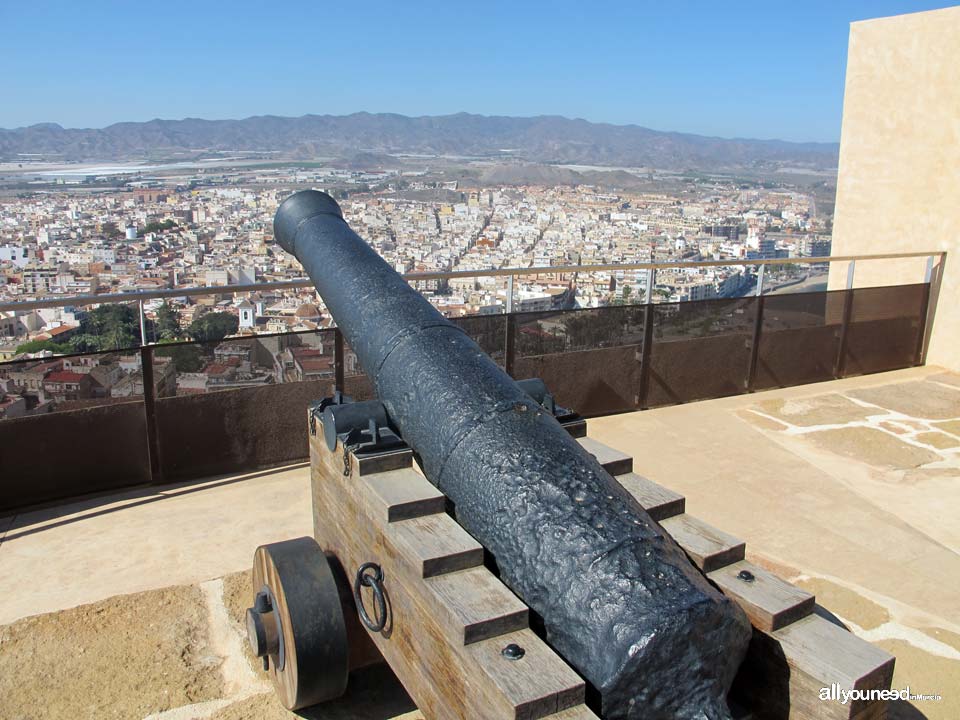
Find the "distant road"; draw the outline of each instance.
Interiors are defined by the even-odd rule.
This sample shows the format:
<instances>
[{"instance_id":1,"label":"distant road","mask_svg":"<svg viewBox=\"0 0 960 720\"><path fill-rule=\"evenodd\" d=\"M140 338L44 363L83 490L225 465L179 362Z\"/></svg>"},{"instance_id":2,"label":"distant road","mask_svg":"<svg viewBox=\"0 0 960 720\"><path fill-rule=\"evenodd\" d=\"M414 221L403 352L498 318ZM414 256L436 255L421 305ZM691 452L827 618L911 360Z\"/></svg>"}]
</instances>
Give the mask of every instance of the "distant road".
<instances>
[{"instance_id":1,"label":"distant road","mask_svg":"<svg viewBox=\"0 0 960 720\"><path fill-rule=\"evenodd\" d=\"M817 292L827 290L828 278L827 274L817 274L807 276L798 282L784 283L765 293L772 295L805 292Z\"/></svg>"}]
</instances>

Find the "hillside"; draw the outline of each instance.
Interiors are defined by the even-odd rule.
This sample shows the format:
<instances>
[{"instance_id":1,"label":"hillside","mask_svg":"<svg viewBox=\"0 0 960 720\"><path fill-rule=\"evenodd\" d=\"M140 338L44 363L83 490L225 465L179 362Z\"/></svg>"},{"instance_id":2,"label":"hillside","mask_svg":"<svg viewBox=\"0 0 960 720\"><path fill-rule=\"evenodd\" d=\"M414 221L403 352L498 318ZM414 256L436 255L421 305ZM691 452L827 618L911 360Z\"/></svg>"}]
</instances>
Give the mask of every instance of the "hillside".
<instances>
[{"instance_id":1,"label":"hillside","mask_svg":"<svg viewBox=\"0 0 960 720\"><path fill-rule=\"evenodd\" d=\"M30 153L66 160L115 160L144 158L166 152L231 151L274 151L291 158L344 157L360 153L441 155L512 158L538 163L561 163L706 170L790 166L817 169L837 167L838 144L796 143L774 140L726 139L652 130L634 125L612 125L554 116L504 117L464 114L416 117L388 114L357 113L345 116L307 115L297 118L260 116L237 120L209 120L193 119L119 123L100 129L66 129L52 123L8 130L0 129L0 160L14 160Z\"/></svg>"}]
</instances>

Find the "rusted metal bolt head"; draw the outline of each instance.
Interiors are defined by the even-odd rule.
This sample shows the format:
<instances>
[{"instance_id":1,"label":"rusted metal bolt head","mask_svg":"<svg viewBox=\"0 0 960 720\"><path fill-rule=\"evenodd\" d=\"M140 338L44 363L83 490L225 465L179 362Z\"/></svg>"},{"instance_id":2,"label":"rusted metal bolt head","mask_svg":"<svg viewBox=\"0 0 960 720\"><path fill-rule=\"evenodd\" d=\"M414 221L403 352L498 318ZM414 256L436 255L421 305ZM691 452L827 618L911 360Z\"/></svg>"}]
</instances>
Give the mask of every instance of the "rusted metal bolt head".
<instances>
[{"instance_id":1,"label":"rusted metal bolt head","mask_svg":"<svg viewBox=\"0 0 960 720\"><path fill-rule=\"evenodd\" d=\"M739 572L737 576L742 581L750 583L750 582L754 582L755 578L754 574L748 570L744 569Z\"/></svg>"},{"instance_id":2,"label":"rusted metal bolt head","mask_svg":"<svg viewBox=\"0 0 960 720\"><path fill-rule=\"evenodd\" d=\"M502 648L501 654L506 658L510 660L517 660L521 658L525 655L525 651L522 647L515 643L511 643Z\"/></svg>"},{"instance_id":3,"label":"rusted metal bolt head","mask_svg":"<svg viewBox=\"0 0 960 720\"><path fill-rule=\"evenodd\" d=\"M279 653L280 635L279 619L273 609L273 603L269 591L262 590L256 594L253 607L246 609L246 630L248 643L254 655L264 659L264 669L268 669L267 657Z\"/></svg>"},{"instance_id":4,"label":"rusted metal bolt head","mask_svg":"<svg viewBox=\"0 0 960 720\"><path fill-rule=\"evenodd\" d=\"M256 594L254 604L254 610L261 614L272 610L272 604L270 599L269 592L261 591Z\"/></svg>"}]
</instances>

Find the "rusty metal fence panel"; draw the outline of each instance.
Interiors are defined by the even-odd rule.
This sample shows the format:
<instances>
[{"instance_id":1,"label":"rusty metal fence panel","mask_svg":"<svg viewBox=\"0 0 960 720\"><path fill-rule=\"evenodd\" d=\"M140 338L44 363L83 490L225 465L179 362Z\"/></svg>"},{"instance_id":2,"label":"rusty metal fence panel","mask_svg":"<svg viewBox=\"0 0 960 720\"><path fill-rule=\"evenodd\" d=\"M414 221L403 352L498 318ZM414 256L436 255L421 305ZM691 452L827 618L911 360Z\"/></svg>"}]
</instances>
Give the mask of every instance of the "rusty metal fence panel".
<instances>
[{"instance_id":1,"label":"rusty metal fence panel","mask_svg":"<svg viewBox=\"0 0 960 720\"><path fill-rule=\"evenodd\" d=\"M750 357L750 343L758 309L758 300L754 298L725 299L655 305L653 311L654 324L651 351L649 389L644 404L647 408L739 394L745 391Z\"/></svg>"},{"instance_id":2,"label":"rusty metal fence panel","mask_svg":"<svg viewBox=\"0 0 960 720\"><path fill-rule=\"evenodd\" d=\"M853 289L845 346L845 354L841 376L860 375L909 367L921 363L922 345L929 295L929 284L913 284L896 286Z\"/></svg>"},{"instance_id":3,"label":"rusty metal fence panel","mask_svg":"<svg viewBox=\"0 0 960 720\"><path fill-rule=\"evenodd\" d=\"M764 297L761 329L753 390L760 390L792 386L829 380L835 377L840 341L844 304L848 291L842 291L773 295Z\"/></svg>"},{"instance_id":4,"label":"rusty metal fence panel","mask_svg":"<svg viewBox=\"0 0 960 720\"><path fill-rule=\"evenodd\" d=\"M311 401L340 389L357 399L371 398L374 390L337 329L125 348L110 352L0 363L0 380L18 387L53 362L52 372L82 372L84 362L100 365L93 377L112 378L118 388L116 397L92 385L69 389L41 413L0 421L0 509L117 487L255 469L301 459L307 455L302 431L305 408ZM909 367L921 363L931 285L921 284L686 302L461 317L454 321L515 378L541 377L560 403L589 417ZM65 439L70 443L70 475L42 449ZM34 492L14 480L29 475Z\"/></svg>"}]
</instances>

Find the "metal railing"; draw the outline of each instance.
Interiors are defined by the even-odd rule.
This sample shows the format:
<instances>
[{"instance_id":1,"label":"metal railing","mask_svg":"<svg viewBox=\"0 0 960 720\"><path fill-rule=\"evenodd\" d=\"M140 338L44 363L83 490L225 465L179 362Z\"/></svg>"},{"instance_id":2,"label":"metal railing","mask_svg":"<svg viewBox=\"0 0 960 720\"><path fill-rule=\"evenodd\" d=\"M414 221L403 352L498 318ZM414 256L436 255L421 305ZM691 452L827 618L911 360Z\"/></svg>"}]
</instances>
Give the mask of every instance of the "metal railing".
<instances>
[{"instance_id":1,"label":"metal railing","mask_svg":"<svg viewBox=\"0 0 960 720\"><path fill-rule=\"evenodd\" d=\"M811 257L735 259L677 262L616 263L577 265L537 266L525 268L490 268L475 270L406 273L402 277L409 282L496 277L507 277L504 315L514 313L515 278L528 276L646 270L644 305L652 304L657 270L679 271L711 267L757 267L756 284L753 294L761 298L765 291L766 266L799 265L821 265L839 262L848 262L845 289L853 289L857 262L925 258L927 262L923 282L930 284L935 267L944 263L946 251L888 253ZM206 297L218 295L234 295L265 290L313 289L313 284L307 277L292 280L219 286L198 286L145 291L64 296L52 296L30 300L0 302L0 312L19 312L43 309L93 305L138 303L141 347L152 344L148 336L144 302L149 300L184 297ZM342 348L342 339L337 332L338 346Z\"/></svg>"},{"instance_id":2,"label":"metal railing","mask_svg":"<svg viewBox=\"0 0 960 720\"><path fill-rule=\"evenodd\" d=\"M680 270L711 267L760 267L757 295L762 293L763 267L770 265L817 265L838 262L849 262L848 286L852 287L854 270L857 262L919 258L928 258L928 279L935 262L946 257L946 251L892 253L807 257L709 260L705 261L626 263L544 266L521 268L490 268L478 270L424 272L407 273L402 276L409 282L494 277L506 277L508 285L506 313L511 311L513 281L517 277L537 275L583 273L636 270ZM307 277L292 280L219 286L200 286L120 293L111 293L70 296L53 296L30 300L0 302L0 311L20 311L72 306L140 302L155 299L239 294L263 290L312 289L314 285Z\"/></svg>"},{"instance_id":3,"label":"metal railing","mask_svg":"<svg viewBox=\"0 0 960 720\"><path fill-rule=\"evenodd\" d=\"M407 281L461 277L506 276L509 289L514 277L602 270L647 270L647 303L586 309L513 312L476 315L454 319L515 378L541 376L561 403L590 416L640 409L922 364L945 252L681 263L641 263L625 265L564 266L407 274ZM141 345L126 352L139 352L143 394L135 397L142 410L140 429L128 424L131 403L97 406L79 413L67 411L0 422L3 441L16 448L27 439L44 437L62 425L74 433L94 433L98 422L127 434L124 447L143 443L139 456L146 482L187 478L192 462L242 449L250 450L231 467L200 463L206 475L286 461L291 453L259 448L264 429L296 422L312 396L341 388L359 399L373 391L363 373L351 369L349 351L337 327L306 332L320 337L330 363L325 375L303 377L320 383L289 382L280 374L272 385L180 396L165 395L153 380L170 371L154 359L177 345L213 345L215 341ZM654 303L651 295L655 270L729 265L758 266L757 287L746 297ZM765 265L848 263L845 287L836 290L765 295ZM299 281L57 298L0 305L2 309L140 301L154 297L205 296L312 285ZM853 289L857 261L928 258L923 281L879 288ZM73 483L105 483L103 464L91 457L89 471ZM44 468L32 457L28 472L47 476L52 487L63 477L59 467ZM255 344L265 338L305 334L288 333L238 336L227 341ZM221 428L230 441L194 442L211 428ZM7 453L0 463L13 476L28 470L14 464L15 453ZM268 397L296 398L297 406L271 407ZM93 436L76 445L91 448L107 440ZM292 425L279 435L300 437ZM0 362L0 371L23 361Z\"/></svg>"},{"instance_id":4,"label":"metal railing","mask_svg":"<svg viewBox=\"0 0 960 720\"><path fill-rule=\"evenodd\" d=\"M527 276L646 270L644 304L651 304L657 270L681 270L714 267L758 267L754 295L762 297L764 293L765 270L767 266L794 265L819 265L841 262L848 262L846 289L853 289L856 263L870 261L926 258L927 262L924 282L930 283L935 264L944 262L946 251L887 253L813 257L734 259L679 262L614 263L579 265L539 266L524 268L491 268L476 270L407 273L402 276L409 282L496 277L507 277L504 311L507 315L514 311L515 278ZM53 296L32 300L5 302L0 303L0 311L24 311L73 306L137 303L142 347L151 344L148 336L144 302L148 300L183 297L207 297L215 295L234 295L264 290L313 289L313 284L307 277L293 280L220 286L201 286L145 291L69 296Z\"/></svg>"}]
</instances>

